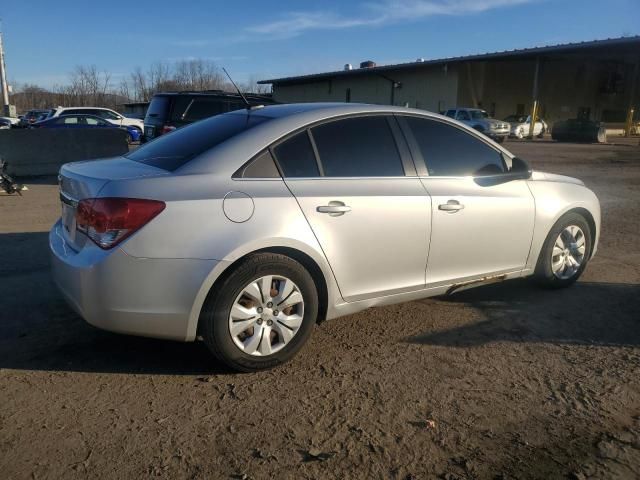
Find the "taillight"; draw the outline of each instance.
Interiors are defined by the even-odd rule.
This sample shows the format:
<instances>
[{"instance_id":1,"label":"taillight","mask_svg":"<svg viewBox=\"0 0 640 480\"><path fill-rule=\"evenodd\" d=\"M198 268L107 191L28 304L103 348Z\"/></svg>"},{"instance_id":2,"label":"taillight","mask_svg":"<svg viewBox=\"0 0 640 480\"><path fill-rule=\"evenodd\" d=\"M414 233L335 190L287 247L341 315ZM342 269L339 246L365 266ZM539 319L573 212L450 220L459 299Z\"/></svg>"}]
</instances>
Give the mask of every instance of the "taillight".
<instances>
[{"instance_id":1,"label":"taillight","mask_svg":"<svg viewBox=\"0 0 640 480\"><path fill-rule=\"evenodd\" d=\"M162 134L170 133L171 132L175 130L176 130L176 126L164 125L162 129Z\"/></svg>"},{"instance_id":2,"label":"taillight","mask_svg":"<svg viewBox=\"0 0 640 480\"><path fill-rule=\"evenodd\" d=\"M76 221L77 229L85 234L102 249L110 249L134 233L163 211L166 205L163 201L141 199L121 198L98 198L96 199L84 199L79 202L76 212Z\"/></svg>"}]
</instances>

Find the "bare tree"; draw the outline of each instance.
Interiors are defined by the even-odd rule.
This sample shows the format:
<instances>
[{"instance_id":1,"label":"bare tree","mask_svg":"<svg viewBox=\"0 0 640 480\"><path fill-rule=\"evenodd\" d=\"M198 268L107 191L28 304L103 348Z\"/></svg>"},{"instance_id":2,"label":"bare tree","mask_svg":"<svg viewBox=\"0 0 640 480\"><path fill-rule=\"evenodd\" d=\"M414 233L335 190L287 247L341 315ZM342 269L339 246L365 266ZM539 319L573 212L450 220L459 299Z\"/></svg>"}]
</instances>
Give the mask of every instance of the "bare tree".
<instances>
[{"instance_id":1,"label":"bare tree","mask_svg":"<svg viewBox=\"0 0 640 480\"><path fill-rule=\"evenodd\" d=\"M57 106L98 106L116 108L124 102L132 101L145 102L150 101L154 94L161 91L193 91L216 90L234 91L235 90L214 62L201 59L189 59L172 63L158 62L151 64L147 70L137 67L126 77L121 79L118 85L113 85L112 76L108 71L101 71L94 65L78 65L69 75L69 82L64 85L56 85L48 90L32 84L25 84L12 95L12 101L21 112L34 108L51 108ZM265 94L269 92L269 86L257 85L258 77L252 74L247 81L239 87L245 92Z\"/></svg>"}]
</instances>

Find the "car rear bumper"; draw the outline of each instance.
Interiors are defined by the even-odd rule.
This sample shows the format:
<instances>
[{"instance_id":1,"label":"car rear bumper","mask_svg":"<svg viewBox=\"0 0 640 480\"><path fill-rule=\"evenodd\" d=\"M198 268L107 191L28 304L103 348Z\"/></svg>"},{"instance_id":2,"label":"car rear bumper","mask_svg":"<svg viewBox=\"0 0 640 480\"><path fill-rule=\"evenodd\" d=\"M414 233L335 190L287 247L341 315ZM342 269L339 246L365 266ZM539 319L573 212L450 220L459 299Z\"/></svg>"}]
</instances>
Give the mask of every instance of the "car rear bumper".
<instances>
[{"instance_id":1,"label":"car rear bumper","mask_svg":"<svg viewBox=\"0 0 640 480\"><path fill-rule=\"evenodd\" d=\"M87 245L79 253L72 249L66 242L62 233L62 226L59 220L53 227L49 236L53 278L69 304L89 323L99 328L120 333L184 341L188 339L187 331L189 318L195 298L207 276L218 262L214 260L176 259L153 259L132 257L119 248L105 251L94 245Z\"/></svg>"}]
</instances>

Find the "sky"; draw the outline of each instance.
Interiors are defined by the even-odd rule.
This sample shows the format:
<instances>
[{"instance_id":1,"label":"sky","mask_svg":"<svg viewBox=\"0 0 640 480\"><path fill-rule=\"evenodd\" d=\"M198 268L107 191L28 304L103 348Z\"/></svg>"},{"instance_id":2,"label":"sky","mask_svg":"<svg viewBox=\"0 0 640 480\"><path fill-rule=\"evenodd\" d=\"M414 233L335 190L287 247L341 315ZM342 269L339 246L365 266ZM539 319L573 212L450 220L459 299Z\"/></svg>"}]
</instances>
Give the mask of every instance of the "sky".
<instances>
[{"instance_id":1,"label":"sky","mask_svg":"<svg viewBox=\"0 0 640 480\"><path fill-rule=\"evenodd\" d=\"M116 84L138 66L145 69L154 62L201 58L226 67L238 82L245 82L252 77L264 79L342 69L347 62L356 66L365 59L384 64L413 61L420 57L428 59L640 34L640 0L357 0L283 1L127 0L86 1L82 0L0 0L0 11L9 84L34 83L44 87L65 83L76 65L96 65L100 71L108 71Z\"/></svg>"}]
</instances>

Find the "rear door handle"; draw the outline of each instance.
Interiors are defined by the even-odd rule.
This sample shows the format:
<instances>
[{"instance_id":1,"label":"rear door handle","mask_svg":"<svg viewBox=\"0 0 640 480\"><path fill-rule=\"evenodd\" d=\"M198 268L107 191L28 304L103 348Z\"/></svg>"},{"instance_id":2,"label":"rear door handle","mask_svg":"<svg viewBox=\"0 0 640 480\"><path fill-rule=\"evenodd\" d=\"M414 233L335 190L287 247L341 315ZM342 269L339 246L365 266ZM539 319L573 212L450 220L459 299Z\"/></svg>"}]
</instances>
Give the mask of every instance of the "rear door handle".
<instances>
[{"instance_id":1,"label":"rear door handle","mask_svg":"<svg viewBox=\"0 0 640 480\"><path fill-rule=\"evenodd\" d=\"M438 210L446 211L450 213L454 213L465 208L463 204L461 204L456 200L450 200L445 204L440 204L438 208L440 209Z\"/></svg>"},{"instance_id":2,"label":"rear door handle","mask_svg":"<svg viewBox=\"0 0 640 480\"><path fill-rule=\"evenodd\" d=\"M318 206L316 210L320 213L326 213L332 216L339 216L351 211L351 207L347 206L342 202L336 201L331 201L328 205Z\"/></svg>"}]
</instances>

